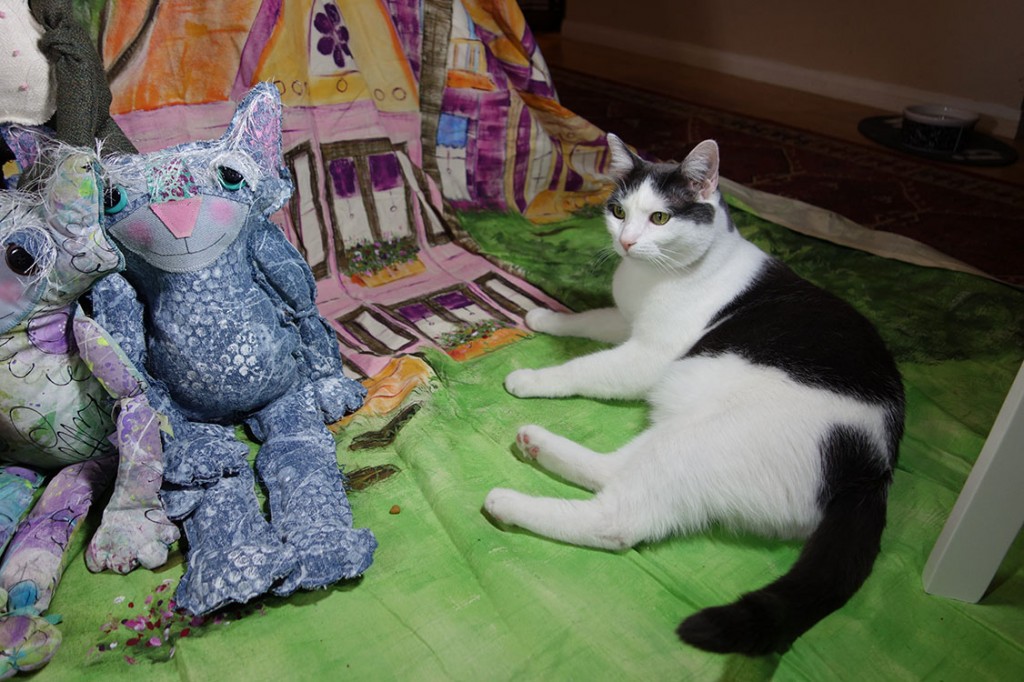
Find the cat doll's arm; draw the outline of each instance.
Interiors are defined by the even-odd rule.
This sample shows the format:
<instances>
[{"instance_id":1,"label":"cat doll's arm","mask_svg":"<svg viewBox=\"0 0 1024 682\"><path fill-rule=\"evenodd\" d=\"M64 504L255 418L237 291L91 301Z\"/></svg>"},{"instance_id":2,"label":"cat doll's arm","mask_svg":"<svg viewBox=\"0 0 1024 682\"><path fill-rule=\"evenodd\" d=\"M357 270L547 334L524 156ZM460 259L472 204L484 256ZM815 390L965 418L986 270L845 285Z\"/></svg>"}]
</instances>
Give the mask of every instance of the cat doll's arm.
<instances>
[{"instance_id":1,"label":"cat doll's arm","mask_svg":"<svg viewBox=\"0 0 1024 682\"><path fill-rule=\"evenodd\" d=\"M525 318L526 325L532 330L558 336L567 336L580 337L613 344L620 344L630 336L630 326L617 308L611 307L575 313L562 313L540 308L529 311Z\"/></svg>"},{"instance_id":2,"label":"cat doll's arm","mask_svg":"<svg viewBox=\"0 0 1024 682\"><path fill-rule=\"evenodd\" d=\"M86 563L91 571L112 570L126 574L140 564L153 570L166 562L169 547L178 537L178 531L166 516L159 494L163 478L164 460L161 442L161 415L149 402L158 394L152 390L153 383L144 370L144 339L141 333L141 307L129 285L117 274L94 285L93 307L94 317L88 317L79 308L73 320L74 334L81 356L115 402L115 431L111 437L118 449L116 481L103 513L103 518L86 551ZM121 330L120 334L111 334L96 318Z\"/></svg>"},{"instance_id":3,"label":"cat doll's arm","mask_svg":"<svg viewBox=\"0 0 1024 682\"><path fill-rule=\"evenodd\" d=\"M309 267L294 246L288 242L281 229L270 221L264 221L250 234L249 251L256 270L256 279L270 298L282 306L297 327L302 341L301 351L308 376L314 387L325 422L331 423L360 408L367 391L363 386L344 375L338 343L331 327L316 308L316 285Z\"/></svg>"}]
</instances>

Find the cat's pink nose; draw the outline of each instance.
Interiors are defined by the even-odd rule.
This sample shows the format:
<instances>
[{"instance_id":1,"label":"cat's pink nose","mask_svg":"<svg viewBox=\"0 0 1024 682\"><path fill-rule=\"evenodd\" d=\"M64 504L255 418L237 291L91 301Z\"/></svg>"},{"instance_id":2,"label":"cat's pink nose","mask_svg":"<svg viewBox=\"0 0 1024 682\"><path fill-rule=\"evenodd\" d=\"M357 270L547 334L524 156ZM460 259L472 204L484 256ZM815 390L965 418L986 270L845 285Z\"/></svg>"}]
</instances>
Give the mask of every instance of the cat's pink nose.
<instances>
[{"instance_id":1,"label":"cat's pink nose","mask_svg":"<svg viewBox=\"0 0 1024 682\"><path fill-rule=\"evenodd\" d=\"M620 239L620 243L625 251L627 252L635 245L636 241L631 241L624 239Z\"/></svg>"},{"instance_id":2,"label":"cat's pink nose","mask_svg":"<svg viewBox=\"0 0 1024 682\"><path fill-rule=\"evenodd\" d=\"M173 200L151 205L152 211L175 237L179 239L190 237L195 229L201 205L201 197L178 200Z\"/></svg>"}]
</instances>

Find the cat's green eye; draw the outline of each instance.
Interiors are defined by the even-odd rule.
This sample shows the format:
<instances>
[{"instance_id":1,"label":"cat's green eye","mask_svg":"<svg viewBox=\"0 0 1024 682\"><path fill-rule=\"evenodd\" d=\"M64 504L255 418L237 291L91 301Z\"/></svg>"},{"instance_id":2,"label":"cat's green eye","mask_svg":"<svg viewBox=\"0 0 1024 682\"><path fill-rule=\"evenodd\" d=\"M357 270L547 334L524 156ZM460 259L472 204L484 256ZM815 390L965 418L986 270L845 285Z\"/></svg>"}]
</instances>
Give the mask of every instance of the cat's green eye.
<instances>
[{"instance_id":1,"label":"cat's green eye","mask_svg":"<svg viewBox=\"0 0 1024 682\"><path fill-rule=\"evenodd\" d=\"M217 170L219 179L222 186L229 191L238 191L244 184L245 180L241 173L234 169L226 166L219 166Z\"/></svg>"},{"instance_id":2,"label":"cat's green eye","mask_svg":"<svg viewBox=\"0 0 1024 682\"><path fill-rule=\"evenodd\" d=\"M608 205L608 209L615 218L620 219L625 219L625 212L622 206L616 203L612 203Z\"/></svg>"},{"instance_id":3,"label":"cat's green eye","mask_svg":"<svg viewBox=\"0 0 1024 682\"><path fill-rule=\"evenodd\" d=\"M115 185L105 187L103 202L103 210L106 215L113 215L118 213L125 209L127 205L127 194L123 189Z\"/></svg>"},{"instance_id":4,"label":"cat's green eye","mask_svg":"<svg viewBox=\"0 0 1024 682\"><path fill-rule=\"evenodd\" d=\"M650 217L651 222L657 225L663 225L667 223L670 218L670 213L658 211L651 214Z\"/></svg>"}]
</instances>

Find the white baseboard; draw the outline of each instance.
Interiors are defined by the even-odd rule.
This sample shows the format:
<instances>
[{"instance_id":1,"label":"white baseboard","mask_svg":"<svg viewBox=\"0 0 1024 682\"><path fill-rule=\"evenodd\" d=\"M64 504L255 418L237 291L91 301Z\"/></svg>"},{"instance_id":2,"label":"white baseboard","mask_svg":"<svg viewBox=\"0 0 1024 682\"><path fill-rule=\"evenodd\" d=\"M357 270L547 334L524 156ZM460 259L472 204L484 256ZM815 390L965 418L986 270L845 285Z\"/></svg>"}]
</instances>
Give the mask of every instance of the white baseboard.
<instances>
[{"instance_id":1,"label":"white baseboard","mask_svg":"<svg viewBox=\"0 0 1024 682\"><path fill-rule=\"evenodd\" d=\"M604 46L639 55L652 57L806 92L895 112L911 104L942 103L975 111L983 117L980 125L986 132L1012 139L1016 133L1020 111L1002 104L981 101L894 84L801 67L771 60L718 50L566 19L562 24L561 35L567 39Z\"/></svg>"}]
</instances>

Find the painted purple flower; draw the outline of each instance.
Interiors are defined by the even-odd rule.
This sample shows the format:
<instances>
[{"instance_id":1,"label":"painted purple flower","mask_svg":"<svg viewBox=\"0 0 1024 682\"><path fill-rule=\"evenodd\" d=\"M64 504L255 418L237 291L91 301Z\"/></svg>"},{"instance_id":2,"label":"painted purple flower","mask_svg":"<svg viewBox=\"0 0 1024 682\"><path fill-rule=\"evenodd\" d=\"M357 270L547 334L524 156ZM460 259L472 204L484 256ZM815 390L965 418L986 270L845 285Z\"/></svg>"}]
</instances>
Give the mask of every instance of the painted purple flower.
<instances>
[{"instance_id":1,"label":"painted purple flower","mask_svg":"<svg viewBox=\"0 0 1024 682\"><path fill-rule=\"evenodd\" d=\"M345 56L353 57L348 45L349 39L349 30L343 25L341 14L334 2L325 4L324 11L316 14L314 20L314 26L322 35L317 44L317 50L324 55L333 55L333 60L338 67L345 67Z\"/></svg>"}]
</instances>

